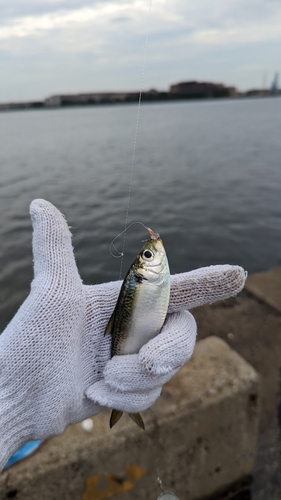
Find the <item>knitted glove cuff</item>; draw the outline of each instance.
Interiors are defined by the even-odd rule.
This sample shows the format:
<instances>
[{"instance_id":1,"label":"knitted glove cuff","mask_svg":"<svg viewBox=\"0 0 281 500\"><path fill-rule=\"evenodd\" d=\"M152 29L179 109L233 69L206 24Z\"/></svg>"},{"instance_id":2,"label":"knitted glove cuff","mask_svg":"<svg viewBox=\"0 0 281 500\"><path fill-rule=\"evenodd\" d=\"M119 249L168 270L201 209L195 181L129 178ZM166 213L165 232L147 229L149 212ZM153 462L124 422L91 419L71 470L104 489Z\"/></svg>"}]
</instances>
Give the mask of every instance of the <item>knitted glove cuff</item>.
<instances>
[{"instance_id":1,"label":"knitted glove cuff","mask_svg":"<svg viewBox=\"0 0 281 500\"><path fill-rule=\"evenodd\" d=\"M34 435L32 421L24 412L24 405L18 404L16 403L17 399L13 400L12 405L10 397L5 403L5 398L3 402L2 397L1 398L0 427L1 430L0 435L0 471L1 471L11 456L24 444L28 441L33 439Z\"/></svg>"}]
</instances>

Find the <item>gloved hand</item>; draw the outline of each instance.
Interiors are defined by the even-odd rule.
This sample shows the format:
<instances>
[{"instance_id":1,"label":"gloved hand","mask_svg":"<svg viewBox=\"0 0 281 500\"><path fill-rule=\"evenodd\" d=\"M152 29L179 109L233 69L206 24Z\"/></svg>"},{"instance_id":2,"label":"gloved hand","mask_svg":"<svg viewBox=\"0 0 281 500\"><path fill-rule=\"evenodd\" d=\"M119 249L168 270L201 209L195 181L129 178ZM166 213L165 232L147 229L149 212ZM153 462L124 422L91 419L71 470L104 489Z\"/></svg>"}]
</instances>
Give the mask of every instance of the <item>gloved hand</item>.
<instances>
[{"instance_id":1,"label":"gloved hand","mask_svg":"<svg viewBox=\"0 0 281 500\"><path fill-rule=\"evenodd\" d=\"M171 277L171 296L167 320L160 334L143 347L137 355L116 356L110 360L110 336L104 336L104 331L118 297L121 281L93 286L83 286L75 263L69 228L62 214L49 202L40 199L32 202L30 209L33 226L34 279L31 285L30 294L0 337L0 471L12 454L25 442L35 439L43 439L62 433L65 427L94 415L106 407L134 413L145 409L154 403L161 391L161 387L191 356L195 345L196 327L194 318L186 309L234 296L242 289L245 279L244 270L237 266L213 266Z\"/></svg>"}]
</instances>

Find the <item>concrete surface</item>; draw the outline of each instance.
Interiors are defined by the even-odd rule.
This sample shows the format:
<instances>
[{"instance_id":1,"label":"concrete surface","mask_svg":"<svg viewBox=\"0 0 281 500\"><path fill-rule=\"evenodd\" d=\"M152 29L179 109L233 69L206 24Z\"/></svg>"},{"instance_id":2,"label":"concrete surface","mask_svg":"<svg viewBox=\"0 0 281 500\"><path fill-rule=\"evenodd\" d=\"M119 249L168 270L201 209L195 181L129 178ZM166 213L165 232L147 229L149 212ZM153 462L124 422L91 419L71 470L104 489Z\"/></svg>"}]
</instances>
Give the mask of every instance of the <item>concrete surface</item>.
<instances>
[{"instance_id":1,"label":"concrete surface","mask_svg":"<svg viewBox=\"0 0 281 500\"><path fill-rule=\"evenodd\" d=\"M281 297L281 267L276 269L249 276L245 289L237 298L196 309L192 311L197 321L198 327L198 340L215 334L223 339L257 370L262 375L261 398L261 416L258 441L257 456L252 487L252 500L280 500L281 496L281 360L281 315L275 298Z\"/></svg>"},{"instance_id":2,"label":"concrete surface","mask_svg":"<svg viewBox=\"0 0 281 500\"><path fill-rule=\"evenodd\" d=\"M267 304L275 309L279 313L281 313L281 267L277 267L265 272L259 273L254 274L249 276L247 280L245 289L256 297L260 299Z\"/></svg>"},{"instance_id":3,"label":"concrete surface","mask_svg":"<svg viewBox=\"0 0 281 500\"><path fill-rule=\"evenodd\" d=\"M0 500L10 498L21 500L81 500L97 500L111 497L117 491L119 500L156 499L160 492L157 483L157 476L161 478L165 487L173 491L182 500L193 500L218 494L239 481L247 481L253 470L257 433L259 398L259 377L254 369L223 341L213 336L197 343L193 359L164 387L162 395L153 407L143 414L147 430L143 432L125 415L110 432L108 424L109 414L102 414L94 418L93 432L87 433L78 425L68 428L62 436L48 440L36 454L0 474ZM118 482L118 487L110 490Z\"/></svg>"}]
</instances>

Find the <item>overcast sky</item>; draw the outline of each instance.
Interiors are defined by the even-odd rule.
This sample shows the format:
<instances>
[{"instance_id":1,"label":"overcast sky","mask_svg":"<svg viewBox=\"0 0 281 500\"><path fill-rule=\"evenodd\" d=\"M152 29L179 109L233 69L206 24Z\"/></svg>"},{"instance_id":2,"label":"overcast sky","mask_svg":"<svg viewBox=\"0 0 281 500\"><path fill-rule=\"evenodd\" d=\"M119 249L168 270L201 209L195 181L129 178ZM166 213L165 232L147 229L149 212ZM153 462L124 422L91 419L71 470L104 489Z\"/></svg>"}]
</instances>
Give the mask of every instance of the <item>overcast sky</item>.
<instances>
[{"instance_id":1,"label":"overcast sky","mask_svg":"<svg viewBox=\"0 0 281 500\"><path fill-rule=\"evenodd\" d=\"M113 90L138 90L140 86L145 39L148 21L149 0L0 0L0 58L1 62L0 101L39 99L58 93L70 93ZM191 79L219 82L235 86L242 90L270 84L276 71L281 73L281 0L152 0L144 88L168 89L170 84Z\"/></svg>"}]
</instances>

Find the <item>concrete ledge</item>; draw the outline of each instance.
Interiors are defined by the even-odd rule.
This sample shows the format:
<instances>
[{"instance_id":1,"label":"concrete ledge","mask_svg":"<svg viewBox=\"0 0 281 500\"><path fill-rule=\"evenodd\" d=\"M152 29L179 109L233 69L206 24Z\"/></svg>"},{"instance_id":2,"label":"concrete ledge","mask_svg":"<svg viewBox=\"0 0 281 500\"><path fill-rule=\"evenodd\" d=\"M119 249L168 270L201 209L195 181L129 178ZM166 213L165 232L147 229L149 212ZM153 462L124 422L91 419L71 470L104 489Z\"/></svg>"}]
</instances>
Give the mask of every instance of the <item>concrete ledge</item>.
<instances>
[{"instance_id":1,"label":"concrete ledge","mask_svg":"<svg viewBox=\"0 0 281 500\"><path fill-rule=\"evenodd\" d=\"M279 313L281 313L281 295L280 291L281 281L281 267L277 267L264 272L258 273L253 274L248 277L246 282L245 289L264 302L275 309Z\"/></svg>"},{"instance_id":2,"label":"concrete ledge","mask_svg":"<svg viewBox=\"0 0 281 500\"><path fill-rule=\"evenodd\" d=\"M95 416L93 432L87 433L83 431L80 424L68 428L62 436L48 440L35 455L0 474L0 499L14 498L18 500L100 500L113 497L116 492L119 500L156 499L159 494L157 476L161 478L166 489L173 490L181 500L192 500L214 496L233 484L244 480L252 474L254 462L258 419L259 395L259 377L253 368L224 342L216 337L210 337L197 343L193 358L163 389L162 395L152 408L143 413L147 431L143 432L125 415L111 432L108 423L110 412ZM111 487L116 484L127 485L125 489Z\"/></svg>"}]
</instances>

